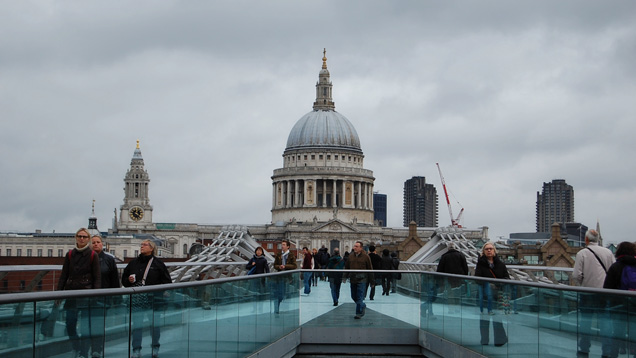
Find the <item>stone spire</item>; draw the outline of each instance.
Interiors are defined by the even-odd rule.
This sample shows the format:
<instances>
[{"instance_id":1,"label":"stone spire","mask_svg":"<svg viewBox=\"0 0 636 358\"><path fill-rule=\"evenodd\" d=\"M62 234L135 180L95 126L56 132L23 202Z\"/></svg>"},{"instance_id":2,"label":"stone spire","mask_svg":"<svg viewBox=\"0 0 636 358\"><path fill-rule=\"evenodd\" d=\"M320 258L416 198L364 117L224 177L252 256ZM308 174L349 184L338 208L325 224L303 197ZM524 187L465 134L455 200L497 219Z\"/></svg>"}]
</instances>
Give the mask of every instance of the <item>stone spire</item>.
<instances>
[{"instance_id":1,"label":"stone spire","mask_svg":"<svg viewBox=\"0 0 636 358\"><path fill-rule=\"evenodd\" d=\"M322 110L335 110L335 104L332 98L332 84L330 80L330 75L327 66L326 50L324 48L322 62L323 60L322 68L319 73L319 80L316 85L316 100L313 105L313 111Z\"/></svg>"}]
</instances>

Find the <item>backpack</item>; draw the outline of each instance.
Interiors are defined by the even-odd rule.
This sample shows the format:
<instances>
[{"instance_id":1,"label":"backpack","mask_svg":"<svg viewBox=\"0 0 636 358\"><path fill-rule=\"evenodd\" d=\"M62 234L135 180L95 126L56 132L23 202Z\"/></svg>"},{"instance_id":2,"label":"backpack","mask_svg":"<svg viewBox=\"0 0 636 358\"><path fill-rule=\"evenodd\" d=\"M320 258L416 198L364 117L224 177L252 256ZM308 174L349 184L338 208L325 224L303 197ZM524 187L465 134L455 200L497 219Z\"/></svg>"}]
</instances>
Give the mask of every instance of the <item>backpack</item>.
<instances>
[{"instance_id":1,"label":"backpack","mask_svg":"<svg viewBox=\"0 0 636 358\"><path fill-rule=\"evenodd\" d=\"M636 265L626 265L623 269L621 276L621 282L620 289L632 291L636 291Z\"/></svg>"}]
</instances>

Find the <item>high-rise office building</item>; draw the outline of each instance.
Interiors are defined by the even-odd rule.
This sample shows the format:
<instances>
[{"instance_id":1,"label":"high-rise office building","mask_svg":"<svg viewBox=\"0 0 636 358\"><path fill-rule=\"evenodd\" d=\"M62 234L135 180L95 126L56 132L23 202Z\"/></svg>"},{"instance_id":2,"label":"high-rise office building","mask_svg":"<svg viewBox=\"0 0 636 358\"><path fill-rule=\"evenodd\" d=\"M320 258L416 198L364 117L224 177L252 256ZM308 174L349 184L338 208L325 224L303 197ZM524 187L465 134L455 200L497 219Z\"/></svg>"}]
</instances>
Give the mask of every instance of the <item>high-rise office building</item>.
<instances>
[{"instance_id":1,"label":"high-rise office building","mask_svg":"<svg viewBox=\"0 0 636 358\"><path fill-rule=\"evenodd\" d=\"M378 193L379 192L373 192L374 214L374 220L379 226L386 227L387 225L387 195Z\"/></svg>"},{"instance_id":2,"label":"high-rise office building","mask_svg":"<svg viewBox=\"0 0 636 358\"><path fill-rule=\"evenodd\" d=\"M551 182L543 182L543 188L541 193L537 192L536 213L536 226L537 232L550 232L552 224L556 222L563 223L569 223L574 222L574 191L572 186L567 184L564 179L556 179Z\"/></svg>"},{"instance_id":3,"label":"high-rise office building","mask_svg":"<svg viewBox=\"0 0 636 358\"><path fill-rule=\"evenodd\" d=\"M403 221L403 224L406 228L412 220L419 227L438 227L438 199L436 189L433 184L427 184L424 177L417 176L405 181L404 186Z\"/></svg>"}]
</instances>

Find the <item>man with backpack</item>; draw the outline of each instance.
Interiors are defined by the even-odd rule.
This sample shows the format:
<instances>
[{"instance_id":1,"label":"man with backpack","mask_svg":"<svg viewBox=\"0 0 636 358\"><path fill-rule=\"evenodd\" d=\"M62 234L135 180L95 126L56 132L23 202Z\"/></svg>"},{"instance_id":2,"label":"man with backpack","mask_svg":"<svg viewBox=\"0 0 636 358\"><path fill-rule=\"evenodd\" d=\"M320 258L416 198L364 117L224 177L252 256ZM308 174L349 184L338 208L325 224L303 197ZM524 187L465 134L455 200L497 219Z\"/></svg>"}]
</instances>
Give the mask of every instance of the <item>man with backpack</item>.
<instances>
[{"instance_id":1,"label":"man with backpack","mask_svg":"<svg viewBox=\"0 0 636 358\"><path fill-rule=\"evenodd\" d=\"M579 285L584 287L603 288L603 284L605 280L607 271L611 265L615 262L614 256L610 250L598 245L600 234L595 230L591 229L586 232L585 237L586 247L578 252L576 256L573 272L573 278ZM580 317L579 322L579 335L577 357L588 357L591 344L590 339L592 335L593 318L596 314L600 332L607 334L609 327L605 327L608 321L599 316L605 313L598 309L604 306L604 302L599 302L599 294L589 293L581 293L579 304ZM611 349L611 342L607 339L603 339L602 348L603 354L608 356Z\"/></svg>"}]
</instances>

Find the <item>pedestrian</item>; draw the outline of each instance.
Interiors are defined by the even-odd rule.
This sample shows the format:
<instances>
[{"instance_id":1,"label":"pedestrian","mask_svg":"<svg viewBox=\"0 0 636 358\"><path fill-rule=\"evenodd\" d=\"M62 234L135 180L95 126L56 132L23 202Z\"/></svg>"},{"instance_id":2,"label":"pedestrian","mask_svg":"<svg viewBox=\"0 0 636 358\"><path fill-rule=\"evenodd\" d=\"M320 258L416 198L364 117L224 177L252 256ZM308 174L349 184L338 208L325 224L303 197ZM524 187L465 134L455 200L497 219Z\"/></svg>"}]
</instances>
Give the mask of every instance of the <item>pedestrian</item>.
<instances>
[{"instance_id":1,"label":"pedestrian","mask_svg":"<svg viewBox=\"0 0 636 358\"><path fill-rule=\"evenodd\" d=\"M390 256L390 252L387 248L382 251L381 264L381 270L393 270L393 264L392 259ZM382 295L390 296L389 295L391 288L392 273L382 273L381 276L382 287L383 289Z\"/></svg>"},{"instance_id":2,"label":"pedestrian","mask_svg":"<svg viewBox=\"0 0 636 358\"><path fill-rule=\"evenodd\" d=\"M290 250L291 245L289 240L285 240L281 242L281 251L276 254L275 257L273 266L276 271L288 271L297 269L297 265L295 256ZM275 314L279 314L280 305L286 296L287 286L286 282L289 279L277 277L273 283L274 299L274 310Z\"/></svg>"},{"instance_id":3,"label":"pedestrian","mask_svg":"<svg viewBox=\"0 0 636 358\"><path fill-rule=\"evenodd\" d=\"M365 292L368 282L374 282L371 260L364 250L362 241L357 241L353 247L353 253L349 255L349 257L345 264L345 270L369 270L369 272L345 272L343 279L349 278L350 284L351 296L356 305L355 319L360 319L365 315L366 305L364 302Z\"/></svg>"},{"instance_id":4,"label":"pedestrian","mask_svg":"<svg viewBox=\"0 0 636 358\"><path fill-rule=\"evenodd\" d=\"M376 247L373 245L369 245L369 253L368 255L370 259L372 264L373 270L381 270L381 264L382 260L380 256L376 252ZM375 288L377 284L381 284L380 275L375 275L375 280L369 282L367 287L370 288L369 297L370 300L374 300L375 292ZM365 291L365 297L366 295L366 289Z\"/></svg>"},{"instance_id":5,"label":"pedestrian","mask_svg":"<svg viewBox=\"0 0 636 358\"><path fill-rule=\"evenodd\" d=\"M107 297L97 297L92 299L91 310L91 357L96 358L104 356L105 319L106 311L114 302L113 297L118 298L120 296L111 296ZM119 288L120 284L118 270L113 256L103 250L103 243L101 235L95 234L91 239L91 248L96 253L99 258L101 278L101 288Z\"/></svg>"},{"instance_id":6,"label":"pedestrian","mask_svg":"<svg viewBox=\"0 0 636 358\"><path fill-rule=\"evenodd\" d=\"M603 287L609 289L625 290L636 291L636 244L629 242L621 242L618 246L615 254L616 262L609 267L604 283ZM611 348L608 357L617 357L619 353L619 347L625 347L627 352L636 353L636 342L629 339L625 340L627 332L636 332L636 321L627 319L627 313L636 311L636 304L627 298L610 300L608 307L611 307L610 314L610 321L613 322L612 332L608 335L616 340L611 344Z\"/></svg>"},{"instance_id":7,"label":"pedestrian","mask_svg":"<svg viewBox=\"0 0 636 358\"><path fill-rule=\"evenodd\" d=\"M615 262L614 256L610 250L599 245L600 234L595 230L591 229L586 232L585 237L586 247L578 252L575 259L575 263L572 275L575 282L584 287L602 288L605 280L607 271L611 265ZM600 332L606 334L611 329L609 326L609 320L605 318L607 311L598 309L606 306L601 301L598 294L579 293L579 333L577 357L588 357L591 344L592 330L594 317L596 316ZM601 343L603 355L609 356L611 349L611 339L603 338Z\"/></svg>"},{"instance_id":8,"label":"pedestrian","mask_svg":"<svg viewBox=\"0 0 636 358\"><path fill-rule=\"evenodd\" d=\"M80 228L75 235L75 247L66 254L61 274L58 283L57 290L81 290L101 288L101 277L99 257L91 248L90 241L90 232L85 228ZM67 299L64 305L66 313L66 327L73 351L73 356L87 358L91 342L91 333L90 298L75 298L73 299ZM77 333L78 321L81 332Z\"/></svg>"},{"instance_id":9,"label":"pedestrian","mask_svg":"<svg viewBox=\"0 0 636 358\"><path fill-rule=\"evenodd\" d=\"M132 323L133 327L132 332L132 345L133 351L131 357L136 358L141 357L143 324L146 317L152 326L152 358L158 357L160 345L160 315L162 303L162 293L155 293L153 294L133 294L131 298ZM139 256L130 262L123 271L122 278L122 283L124 287L158 285L172 283L171 278L166 266L156 255L156 243L150 240L143 240L140 245L140 252Z\"/></svg>"},{"instance_id":10,"label":"pedestrian","mask_svg":"<svg viewBox=\"0 0 636 358\"><path fill-rule=\"evenodd\" d=\"M301 269L306 270L313 270L313 256L307 247L303 247L303 259ZM307 296L310 294L311 290L312 279L313 273L310 271L302 271L303 278L304 290L302 295Z\"/></svg>"},{"instance_id":11,"label":"pedestrian","mask_svg":"<svg viewBox=\"0 0 636 358\"><path fill-rule=\"evenodd\" d=\"M468 275L468 268L466 258L458 249L457 251L453 242L447 244L448 251L442 255L438 264L437 272L461 275ZM459 298L461 294L461 289L463 284L463 280L458 278L447 278L445 281L446 292L448 293L448 297L449 313L455 313L459 312Z\"/></svg>"},{"instance_id":12,"label":"pedestrian","mask_svg":"<svg viewBox=\"0 0 636 358\"><path fill-rule=\"evenodd\" d=\"M341 273L335 273L329 272L328 276L333 302L333 306L338 306L343 274ZM333 254L329 259L326 268L332 270L341 270L344 268L345 262L344 258L341 256L338 248L334 248Z\"/></svg>"},{"instance_id":13,"label":"pedestrian","mask_svg":"<svg viewBox=\"0 0 636 358\"><path fill-rule=\"evenodd\" d=\"M267 260L264 255L264 250L260 246L255 249L253 257L249 261L246 267L248 271L248 275L257 274L270 273L269 266Z\"/></svg>"},{"instance_id":14,"label":"pedestrian","mask_svg":"<svg viewBox=\"0 0 636 358\"><path fill-rule=\"evenodd\" d=\"M391 289L391 293L396 293L397 291L397 281L401 279L401 273L397 272L398 273L392 273ZM397 252L391 252L392 263L393 265L393 270L399 270L399 267L400 261L397 256Z\"/></svg>"},{"instance_id":15,"label":"pedestrian","mask_svg":"<svg viewBox=\"0 0 636 358\"><path fill-rule=\"evenodd\" d=\"M313 248L312 251L312 270L316 270L320 268L318 256L319 255L319 251L315 248ZM318 279L318 272L314 273L312 273L312 276L311 281L313 285L317 287Z\"/></svg>"},{"instance_id":16,"label":"pedestrian","mask_svg":"<svg viewBox=\"0 0 636 358\"><path fill-rule=\"evenodd\" d=\"M507 343L508 339L502 321L501 314L497 315L493 308L493 297L497 297L501 289L500 285L488 282L487 280L480 284L479 299L479 303L481 315L480 320L481 345L489 345L490 322L492 319L495 346L502 346ZM497 255L496 249L493 243L487 242L482 248L482 252L478 260L475 270L475 276L481 277L501 279L510 279L509 274L506 266ZM483 302L485 298L487 301L487 314L483 314Z\"/></svg>"}]
</instances>

